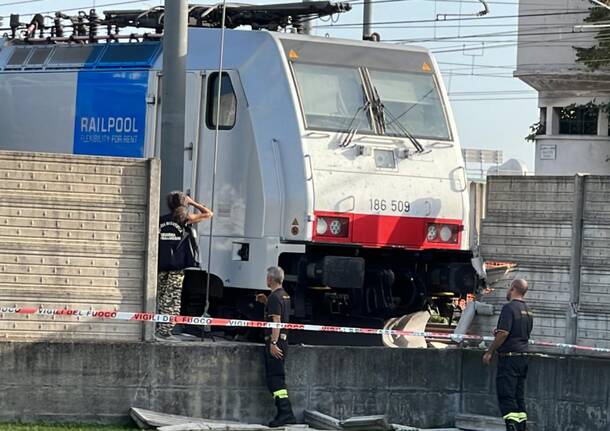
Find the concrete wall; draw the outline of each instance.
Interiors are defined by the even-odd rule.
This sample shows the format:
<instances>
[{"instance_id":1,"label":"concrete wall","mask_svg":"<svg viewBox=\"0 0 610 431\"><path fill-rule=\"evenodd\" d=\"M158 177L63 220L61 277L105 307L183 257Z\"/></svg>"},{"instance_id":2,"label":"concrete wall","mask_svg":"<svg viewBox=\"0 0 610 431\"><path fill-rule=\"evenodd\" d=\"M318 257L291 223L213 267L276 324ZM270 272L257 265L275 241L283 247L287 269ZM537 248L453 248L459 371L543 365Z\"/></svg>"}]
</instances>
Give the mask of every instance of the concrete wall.
<instances>
[{"instance_id":1,"label":"concrete wall","mask_svg":"<svg viewBox=\"0 0 610 431\"><path fill-rule=\"evenodd\" d=\"M531 284L527 299L535 315L533 337L544 341L575 343L600 347L610 347L608 336L610 328L610 270L607 263L610 258L610 213L608 209L610 198L610 176L561 177L540 176L536 177L488 177L487 213L482 223L481 253L485 260L517 263L518 269L511 277L522 276ZM498 285L495 291L483 297L483 301L495 304L495 316L477 316L473 330L487 336L495 326L504 298L507 282ZM583 205L579 214L579 201Z\"/></svg>"},{"instance_id":2,"label":"concrete wall","mask_svg":"<svg viewBox=\"0 0 610 431\"><path fill-rule=\"evenodd\" d=\"M574 179L570 177L488 177L487 211L483 221L480 240L482 257L486 260L517 263L517 272L511 277L522 276L531 284L527 299L536 316L532 337L553 342L566 342L566 314L569 308L570 298L569 278L574 200ZM495 316L477 316L473 330L487 336L496 325L500 309L505 302L505 288L508 283L499 283L494 292L484 296L482 300L494 305Z\"/></svg>"},{"instance_id":3,"label":"concrete wall","mask_svg":"<svg viewBox=\"0 0 610 431\"><path fill-rule=\"evenodd\" d=\"M0 421L38 421L104 423L127 423L129 407L134 406L178 414L261 423L268 421L274 413L271 399L264 384L262 363L263 347L256 345L213 343L209 344L109 343L32 343L0 342ZM291 346L288 360L289 390L298 415L306 408L316 409L340 418L365 414L388 414L392 421L422 427L451 427L457 412L497 415L493 372L481 364L482 352L453 350L416 350L377 348L305 347ZM586 431L607 430L610 425L607 385L599 383L610 380L610 360L585 358L534 358L527 392L532 419L540 424L534 431Z\"/></svg>"},{"instance_id":4,"label":"concrete wall","mask_svg":"<svg viewBox=\"0 0 610 431\"><path fill-rule=\"evenodd\" d=\"M530 361L526 393L528 415L535 423L535 427L528 427L529 431L607 431L610 427L610 401L607 382L610 377L610 359L567 356L544 357L533 357ZM498 415L495 393L495 373L485 371L481 366L481 352L464 351L462 358L463 391L461 408L463 412L491 415Z\"/></svg>"},{"instance_id":5,"label":"concrete wall","mask_svg":"<svg viewBox=\"0 0 610 431\"><path fill-rule=\"evenodd\" d=\"M39 421L116 423L126 421L129 408L134 406L172 413L212 418L260 422L269 421L274 415L273 403L264 383L263 346L254 345L213 343L208 345L143 343L28 343L0 342L0 421ZM388 413L395 421L438 426L450 425L459 406L460 351L413 351L377 348L294 347L289 351L289 390L297 411L312 408L343 418L358 414ZM432 405L435 413L430 415Z\"/></svg>"},{"instance_id":6,"label":"concrete wall","mask_svg":"<svg viewBox=\"0 0 610 431\"><path fill-rule=\"evenodd\" d=\"M470 238L469 239L471 246L478 245L481 228L481 222L485 213L486 197L486 181L470 181L468 185L469 191L469 202L470 200L469 209L470 207L469 221L470 229L469 234Z\"/></svg>"},{"instance_id":7,"label":"concrete wall","mask_svg":"<svg viewBox=\"0 0 610 431\"><path fill-rule=\"evenodd\" d=\"M537 175L574 175L578 173L585 173L597 175L610 175L610 139L606 136L591 136L555 135L553 136L540 136L536 139L535 170Z\"/></svg>"},{"instance_id":8,"label":"concrete wall","mask_svg":"<svg viewBox=\"0 0 610 431\"><path fill-rule=\"evenodd\" d=\"M156 286L159 160L150 160L0 151L0 304L7 306L86 309L90 310L153 311ZM144 326L120 322L57 321L52 317L0 316L0 337L7 339L71 339L142 340Z\"/></svg>"}]
</instances>

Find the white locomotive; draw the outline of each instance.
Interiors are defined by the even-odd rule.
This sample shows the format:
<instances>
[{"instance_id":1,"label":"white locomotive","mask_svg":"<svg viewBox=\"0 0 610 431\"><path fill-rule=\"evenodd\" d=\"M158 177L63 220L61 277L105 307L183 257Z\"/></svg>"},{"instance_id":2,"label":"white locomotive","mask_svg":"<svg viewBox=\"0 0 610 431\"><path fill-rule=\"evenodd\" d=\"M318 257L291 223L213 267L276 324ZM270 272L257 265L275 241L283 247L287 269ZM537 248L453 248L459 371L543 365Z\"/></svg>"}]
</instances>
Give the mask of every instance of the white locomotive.
<instances>
[{"instance_id":1,"label":"white locomotive","mask_svg":"<svg viewBox=\"0 0 610 431\"><path fill-rule=\"evenodd\" d=\"M449 101L437 65L426 49L373 42L316 37L296 33L226 29L225 39L213 232L204 226L199 232L204 272L207 268L208 243L211 239L212 313L253 317L253 289L263 289L266 267L279 264L287 272L287 286L293 298L295 320L381 325L388 318L436 304L442 311L447 303L477 290L478 280L470 262L467 183L460 145ZM151 157L159 154L160 128L161 43L152 37L144 41L125 43L64 43L6 38L0 52L0 148L120 156ZM213 90L218 83L220 28L190 28L188 44L184 186L199 202L211 202L216 99ZM184 297L192 312L200 315L203 279L192 275ZM37 118L37 127L31 127L31 118Z\"/></svg>"}]
</instances>

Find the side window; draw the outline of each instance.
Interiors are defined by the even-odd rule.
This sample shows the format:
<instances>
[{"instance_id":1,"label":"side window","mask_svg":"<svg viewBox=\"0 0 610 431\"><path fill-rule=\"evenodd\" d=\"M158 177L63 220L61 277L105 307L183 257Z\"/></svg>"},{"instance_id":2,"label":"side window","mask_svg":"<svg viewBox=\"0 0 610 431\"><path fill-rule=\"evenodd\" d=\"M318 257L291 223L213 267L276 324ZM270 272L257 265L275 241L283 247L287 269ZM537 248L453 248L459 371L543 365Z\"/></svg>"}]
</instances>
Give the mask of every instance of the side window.
<instances>
[{"instance_id":1,"label":"side window","mask_svg":"<svg viewBox=\"0 0 610 431\"><path fill-rule=\"evenodd\" d=\"M236 111L237 105L235 92L230 78L228 74L224 72L222 74L220 96L220 105L219 128L225 130L233 128L236 121ZM208 80L206 118L206 124L209 129L216 129L218 101L218 72L211 74Z\"/></svg>"}]
</instances>

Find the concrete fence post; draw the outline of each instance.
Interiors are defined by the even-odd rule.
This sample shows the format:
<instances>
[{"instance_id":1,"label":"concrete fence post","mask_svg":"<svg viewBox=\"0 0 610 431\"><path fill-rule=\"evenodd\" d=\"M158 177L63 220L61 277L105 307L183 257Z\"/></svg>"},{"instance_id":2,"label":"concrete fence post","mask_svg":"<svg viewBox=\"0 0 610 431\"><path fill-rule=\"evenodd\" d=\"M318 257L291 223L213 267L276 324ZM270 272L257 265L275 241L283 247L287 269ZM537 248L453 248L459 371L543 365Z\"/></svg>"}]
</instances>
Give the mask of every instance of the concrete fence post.
<instances>
[{"instance_id":1,"label":"concrete fence post","mask_svg":"<svg viewBox=\"0 0 610 431\"><path fill-rule=\"evenodd\" d=\"M143 299L144 311L148 313L154 313L156 309L157 267L158 245L158 225L160 209L160 166L161 164L159 159L148 159L148 213L146 219L147 225L147 229L144 276ZM154 323L142 322L142 337L143 341L150 341L154 340Z\"/></svg>"},{"instance_id":2,"label":"concrete fence post","mask_svg":"<svg viewBox=\"0 0 610 431\"><path fill-rule=\"evenodd\" d=\"M576 175L574 178L574 198L571 247L571 256L569 277L570 297L570 302L567 309L566 332L566 343L573 344L577 344L579 303L580 291L583 236L583 221L585 193L585 181L586 177L582 175Z\"/></svg>"}]
</instances>

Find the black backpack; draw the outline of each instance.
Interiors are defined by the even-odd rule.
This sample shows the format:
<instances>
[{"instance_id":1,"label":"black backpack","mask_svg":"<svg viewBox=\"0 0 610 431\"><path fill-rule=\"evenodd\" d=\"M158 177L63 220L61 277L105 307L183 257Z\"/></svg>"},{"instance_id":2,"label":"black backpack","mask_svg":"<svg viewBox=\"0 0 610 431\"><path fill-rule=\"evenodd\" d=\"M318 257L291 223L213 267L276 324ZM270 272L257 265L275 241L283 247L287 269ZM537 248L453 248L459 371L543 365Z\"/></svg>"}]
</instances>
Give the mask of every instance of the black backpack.
<instances>
[{"instance_id":1,"label":"black backpack","mask_svg":"<svg viewBox=\"0 0 610 431\"><path fill-rule=\"evenodd\" d=\"M199 257L199 249L197 241L197 231L193 225L186 225L184 228L182 238L178 244L172 255L172 261L177 266L181 266L181 269L200 266Z\"/></svg>"},{"instance_id":2,"label":"black backpack","mask_svg":"<svg viewBox=\"0 0 610 431\"><path fill-rule=\"evenodd\" d=\"M191 267L199 267L199 250L197 240L197 231L192 225L188 224L181 226L182 235L179 241L174 234L179 233L176 225L174 223L174 227L169 227L170 233L176 240L170 241L162 240L162 232L160 231L158 266L159 271L176 271ZM161 222L167 222L171 220L169 216L165 216L161 218Z\"/></svg>"}]
</instances>

